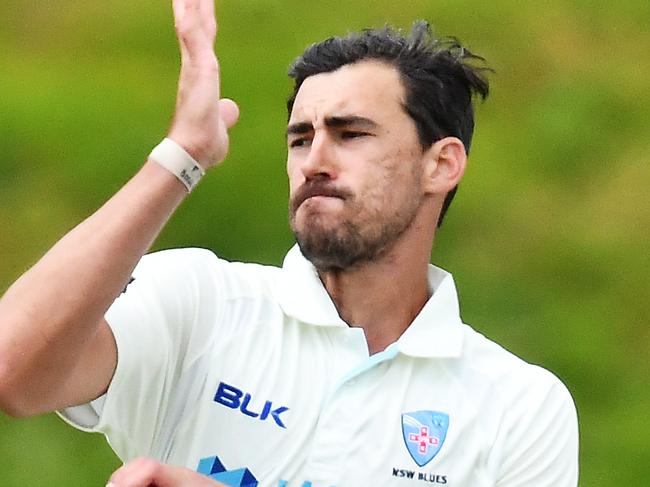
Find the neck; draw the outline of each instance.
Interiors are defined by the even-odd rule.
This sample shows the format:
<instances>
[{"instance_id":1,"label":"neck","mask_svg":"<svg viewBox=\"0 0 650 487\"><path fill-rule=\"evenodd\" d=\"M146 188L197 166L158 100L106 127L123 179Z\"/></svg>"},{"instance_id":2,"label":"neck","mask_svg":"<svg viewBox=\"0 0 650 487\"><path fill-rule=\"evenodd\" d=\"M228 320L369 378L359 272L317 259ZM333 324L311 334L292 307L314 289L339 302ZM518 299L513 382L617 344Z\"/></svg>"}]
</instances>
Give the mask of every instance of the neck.
<instances>
[{"instance_id":1,"label":"neck","mask_svg":"<svg viewBox=\"0 0 650 487\"><path fill-rule=\"evenodd\" d=\"M383 350L400 337L423 308L430 296L428 280L428 267L431 247L434 233L430 231L430 238L422 238L422 235L406 235L396 243L393 249L380 259L350 270L330 271L319 272L320 278L333 301L342 319L352 327L361 327L365 333L370 353L373 354Z\"/></svg>"}]
</instances>

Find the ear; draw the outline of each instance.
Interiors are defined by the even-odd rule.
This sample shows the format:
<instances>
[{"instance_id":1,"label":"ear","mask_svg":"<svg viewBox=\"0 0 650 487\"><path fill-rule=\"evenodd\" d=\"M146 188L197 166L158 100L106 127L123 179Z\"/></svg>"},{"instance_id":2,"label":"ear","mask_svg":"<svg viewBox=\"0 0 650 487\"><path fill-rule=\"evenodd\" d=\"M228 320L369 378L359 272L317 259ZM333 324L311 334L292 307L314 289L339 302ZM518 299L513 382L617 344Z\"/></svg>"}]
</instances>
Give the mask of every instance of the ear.
<instances>
[{"instance_id":1,"label":"ear","mask_svg":"<svg viewBox=\"0 0 650 487\"><path fill-rule=\"evenodd\" d=\"M464 173L467 161L467 157L464 146L461 140L455 137L445 137L432 145L424 154L424 168L425 170L423 183L425 192L433 194L446 194L452 189L458 185Z\"/></svg>"}]
</instances>

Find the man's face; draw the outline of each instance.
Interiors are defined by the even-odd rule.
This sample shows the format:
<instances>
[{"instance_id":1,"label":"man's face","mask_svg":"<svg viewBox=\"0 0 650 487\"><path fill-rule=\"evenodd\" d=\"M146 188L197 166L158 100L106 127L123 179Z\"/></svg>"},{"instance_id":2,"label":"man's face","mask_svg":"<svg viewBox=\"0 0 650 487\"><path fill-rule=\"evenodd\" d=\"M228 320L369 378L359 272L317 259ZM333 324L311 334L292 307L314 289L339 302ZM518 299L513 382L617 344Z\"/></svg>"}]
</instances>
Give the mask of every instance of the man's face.
<instances>
[{"instance_id":1,"label":"man's face","mask_svg":"<svg viewBox=\"0 0 650 487\"><path fill-rule=\"evenodd\" d=\"M418 140L415 124L402 108L405 94L397 69L375 61L365 61L343 67L333 73L325 73L306 78L297 95L288 125L288 171L290 190L290 224L303 254L320 270L350 269L384 256L411 224L422 201L422 150Z\"/></svg>"}]
</instances>

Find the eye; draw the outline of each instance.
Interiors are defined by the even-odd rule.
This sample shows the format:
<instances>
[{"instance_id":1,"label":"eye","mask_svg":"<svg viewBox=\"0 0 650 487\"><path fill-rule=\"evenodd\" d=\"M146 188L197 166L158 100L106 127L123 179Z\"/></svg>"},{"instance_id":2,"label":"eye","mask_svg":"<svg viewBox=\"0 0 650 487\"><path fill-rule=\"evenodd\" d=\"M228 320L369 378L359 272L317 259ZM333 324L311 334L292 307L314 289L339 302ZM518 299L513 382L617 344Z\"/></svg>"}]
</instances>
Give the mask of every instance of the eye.
<instances>
[{"instance_id":1,"label":"eye","mask_svg":"<svg viewBox=\"0 0 650 487\"><path fill-rule=\"evenodd\" d=\"M306 147L306 146L310 145L311 141L311 139L307 138L296 138L298 139L294 139L289 142L289 147L292 148Z\"/></svg>"},{"instance_id":2,"label":"eye","mask_svg":"<svg viewBox=\"0 0 650 487\"><path fill-rule=\"evenodd\" d=\"M342 132L341 133L341 138L344 139L351 139L358 138L366 136L369 136L370 134L365 132L359 131L344 131Z\"/></svg>"}]
</instances>

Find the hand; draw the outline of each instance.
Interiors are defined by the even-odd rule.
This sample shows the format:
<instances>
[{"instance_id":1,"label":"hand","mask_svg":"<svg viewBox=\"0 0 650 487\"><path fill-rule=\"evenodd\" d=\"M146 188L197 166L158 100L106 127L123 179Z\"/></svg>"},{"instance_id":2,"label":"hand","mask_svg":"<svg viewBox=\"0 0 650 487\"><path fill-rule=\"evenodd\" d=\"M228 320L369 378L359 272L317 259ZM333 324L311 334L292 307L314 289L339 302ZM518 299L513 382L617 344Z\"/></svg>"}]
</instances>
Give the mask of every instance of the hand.
<instances>
[{"instance_id":1,"label":"hand","mask_svg":"<svg viewBox=\"0 0 650 487\"><path fill-rule=\"evenodd\" d=\"M223 484L213 480L208 477L185 468L167 465L163 464L151 459L141 458L133 461L125 465L116 471L111 477L106 487L227 487Z\"/></svg>"},{"instance_id":2,"label":"hand","mask_svg":"<svg viewBox=\"0 0 650 487\"><path fill-rule=\"evenodd\" d=\"M228 129L236 123L240 112L236 103L228 99L220 99L220 82L219 65L214 50L217 27L214 9L214 0L173 0L173 6L176 30L181 50L181 66L175 115L168 137L178 143L206 169L222 161L228 152L229 144Z\"/></svg>"}]
</instances>

